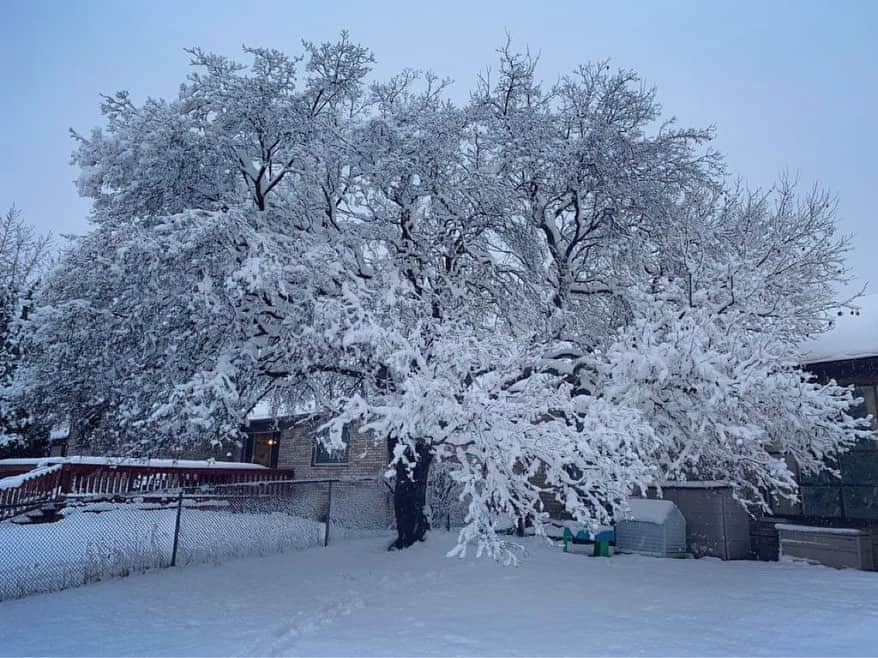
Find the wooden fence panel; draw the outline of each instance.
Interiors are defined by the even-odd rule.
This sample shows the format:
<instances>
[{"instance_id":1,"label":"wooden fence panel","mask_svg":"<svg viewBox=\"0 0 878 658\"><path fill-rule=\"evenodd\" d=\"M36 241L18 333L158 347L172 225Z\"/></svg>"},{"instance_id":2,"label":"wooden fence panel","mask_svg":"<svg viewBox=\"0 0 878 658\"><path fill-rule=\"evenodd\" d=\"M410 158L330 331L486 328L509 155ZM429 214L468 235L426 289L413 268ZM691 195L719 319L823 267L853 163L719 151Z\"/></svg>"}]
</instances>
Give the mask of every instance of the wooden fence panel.
<instances>
[{"instance_id":1,"label":"wooden fence panel","mask_svg":"<svg viewBox=\"0 0 878 658\"><path fill-rule=\"evenodd\" d=\"M290 469L265 469L253 470L230 468L196 468L169 466L149 466L101 464L62 463L15 475L19 481L12 483L8 481L0 490L0 520L17 515L29 506L49 501L66 494L107 494L147 493L164 490L226 484L287 481L294 479L294 471Z\"/></svg>"}]
</instances>

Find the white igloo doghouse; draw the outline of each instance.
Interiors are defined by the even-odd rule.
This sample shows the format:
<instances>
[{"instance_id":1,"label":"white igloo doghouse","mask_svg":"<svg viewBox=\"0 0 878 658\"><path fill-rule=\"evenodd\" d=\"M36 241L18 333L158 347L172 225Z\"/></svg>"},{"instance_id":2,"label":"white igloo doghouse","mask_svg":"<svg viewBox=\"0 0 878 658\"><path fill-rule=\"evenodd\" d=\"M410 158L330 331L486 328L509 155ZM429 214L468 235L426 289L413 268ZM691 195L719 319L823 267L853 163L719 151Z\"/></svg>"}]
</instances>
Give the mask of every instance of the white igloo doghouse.
<instances>
[{"instance_id":1,"label":"white igloo doghouse","mask_svg":"<svg viewBox=\"0 0 878 658\"><path fill-rule=\"evenodd\" d=\"M629 498L628 503L630 511L623 513L617 520L615 526L616 551L664 557L680 556L686 554L686 521L678 507L672 501L638 498Z\"/></svg>"}]
</instances>

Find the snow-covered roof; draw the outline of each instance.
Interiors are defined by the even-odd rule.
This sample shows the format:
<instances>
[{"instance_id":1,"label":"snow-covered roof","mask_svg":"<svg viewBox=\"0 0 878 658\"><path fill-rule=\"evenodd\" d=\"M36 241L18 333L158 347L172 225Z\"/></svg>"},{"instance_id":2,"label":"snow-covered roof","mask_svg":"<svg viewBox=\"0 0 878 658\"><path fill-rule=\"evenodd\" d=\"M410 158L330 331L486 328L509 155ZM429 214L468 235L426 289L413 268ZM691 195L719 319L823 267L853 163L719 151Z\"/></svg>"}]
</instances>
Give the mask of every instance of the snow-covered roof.
<instances>
[{"instance_id":1,"label":"snow-covered roof","mask_svg":"<svg viewBox=\"0 0 878 658\"><path fill-rule=\"evenodd\" d=\"M305 403L296 405L291 407L284 404L274 404L268 400L260 400L254 407L247 416L247 421L267 420L309 415L314 413L316 409L316 405L312 403Z\"/></svg>"},{"instance_id":2,"label":"snow-covered roof","mask_svg":"<svg viewBox=\"0 0 878 658\"><path fill-rule=\"evenodd\" d=\"M267 400L262 400L256 404L256 405L250 412L247 417L247 421L270 419L276 417L277 414L273 412L271 404Z\"/></svg>"},{"instance_id":3,"label":"snow-covered roof","mask_svg":"<svg viewBox=\"0 0 878 658\"><path fill-rule=\"evenodd\" d=\"M628 504L631 511L625 514L625 520L645 522L649 523L662 524L677 509L673 502L666 500L635 498L628 498Z\"/></svg>"},{"instance_id":4,"label":"snow-covered roof","mask_svg":"<svg viewBox=\"0 0 878 658\"><path fill-rule=\"evenodd\" d=\"M840 315L832 318L833 324L829 331L805 342L801 348L803 363L809 364L832 361L878 356L878 294L869 294L858 299L853 303L859 308L856 312L848 309L839 310Z\"/></svg>"},{"instance_id":5,"label":"snow-covered roof","mask_svg":"<svg viewBox=\"0 0 878 658\"><path fill-rule=\"evenodd\" d=\"M68 423L53 426L50 430L49 436L50 440L59 440L68 438L70 431L70 427Z\"/></svg>"},{"instance_id":6,"label":"snow-covered roof","mask_svg":"<svg viewBox=\"0 0 878 658\"><path fill-rule=\"evenodd\" d=\"M67 457L13 458L0 460L0 466L30 465L37 468L64 463L73 464L139 466L147 466L167 468L208 468L254 470L265 469L263 465L248 463L218 461L210 459L205 460L126 458L79 456L69 456Z\"/></svg>"}]
</instances>

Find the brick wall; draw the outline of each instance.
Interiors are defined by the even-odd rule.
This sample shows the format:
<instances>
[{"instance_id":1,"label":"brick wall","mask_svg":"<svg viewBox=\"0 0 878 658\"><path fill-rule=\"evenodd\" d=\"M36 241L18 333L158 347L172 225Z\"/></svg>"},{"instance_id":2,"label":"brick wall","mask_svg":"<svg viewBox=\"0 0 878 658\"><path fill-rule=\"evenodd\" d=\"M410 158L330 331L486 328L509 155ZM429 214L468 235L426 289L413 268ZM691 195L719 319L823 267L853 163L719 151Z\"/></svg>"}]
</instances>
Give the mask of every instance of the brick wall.
<instances>
[{"instance_id":1,"label":"brick wall","mask_svg":"<svg viewBox=\"0 0 878 658\"><path fill-rule=\"evenodd\" d=\"M390 492L384 482L379 480L386 470L388 459L386 441L376 442L371 434L357 432L356 427L351 426L347 463L327 465L313 465L315 436L323 419L298 419L289 424L282 425L278 456L278 468L294 468L296 479L344 478L361 477L375 478L371 482L335 483L333 487L332 520L334 533L359 529L386 529L393 524L393 510ZM326 484L312 484L302 491L322 504L326 495Z\"/></svg>"},{"instance_id":2,"label":"brick wall","mask_svg":"<svg viewBox=\"0 0 878 658\"><path fill-rule=\"evenodd\" d=\"M282 430L278 458L278 468L294 468L297 479L360 477L381 477L387 468L388 458L386 440L376 442L371 434L358 432L355 426L350 427L350 443L347 462L342 464L320 465L313 465L315 435L322 421L318 419L310 419L300 421Z\"/></svg>"}]
</instances>

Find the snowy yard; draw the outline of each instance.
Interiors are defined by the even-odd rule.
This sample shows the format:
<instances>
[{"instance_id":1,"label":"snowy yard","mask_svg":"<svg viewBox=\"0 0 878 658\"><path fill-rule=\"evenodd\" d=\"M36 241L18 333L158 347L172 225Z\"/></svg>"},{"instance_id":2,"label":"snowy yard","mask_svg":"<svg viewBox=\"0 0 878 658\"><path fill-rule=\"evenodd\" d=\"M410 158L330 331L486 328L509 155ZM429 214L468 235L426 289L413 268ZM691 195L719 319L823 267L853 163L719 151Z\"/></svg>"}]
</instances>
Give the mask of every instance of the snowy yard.
<instances>
[{"instance_id":1,"label":"snowy yard","mask_svg":"<svg viewBox=\"0 0 878 658\"><path fill-rule=\"evenodd\" d=\"M56 590L154 568L167 567L171 561L176 513L176 509L158 506L154 510L133 504L96 503L80 508L67 508L61 522L20 526L6 521L0 524L0 601L36 592ZM190 507L184 509L181 521L177 564L182 566L204 562L220 562L229 558L264 555L320 545L324 537L324 523L283 513L249 514ZM335 528L335 536L346 530Z\"/></svg>"},{"instance_id":2,"label":"snowy yard","mask_svg":"<svg viewBox=\"0 0 878 658\"><path fill-rule=\"evenodd\" d=\"M452 535L434 533L426 543L399 553L385 552L386 538L347 540L331 546L267 557L159 571L0 604L0 655L562 655L590 654L639 655L869 655L878 651L878 574L790 563L724 562L715 559L675 560L627 556L599 559L564 553L533 539L525 540L529 555L518 568L506 568L484 559L447 559L442 556L454 541Z\"/></svg>"}]
</instances>

